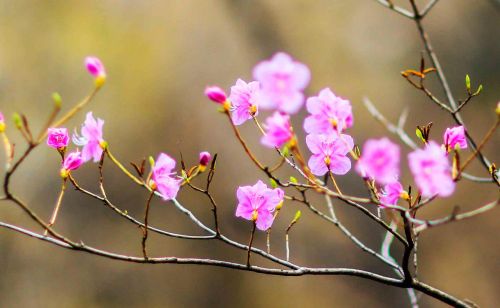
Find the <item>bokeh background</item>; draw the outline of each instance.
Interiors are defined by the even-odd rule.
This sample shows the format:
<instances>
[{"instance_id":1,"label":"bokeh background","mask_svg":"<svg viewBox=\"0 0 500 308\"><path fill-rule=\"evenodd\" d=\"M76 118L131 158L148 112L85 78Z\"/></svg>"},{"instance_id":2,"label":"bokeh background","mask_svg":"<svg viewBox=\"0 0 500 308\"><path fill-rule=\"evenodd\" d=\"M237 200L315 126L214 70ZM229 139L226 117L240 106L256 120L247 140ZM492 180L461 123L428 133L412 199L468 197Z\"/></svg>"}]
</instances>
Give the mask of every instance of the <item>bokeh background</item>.
<instances>
[{"instance_id":1,"label":"bokeh background","mask_svg":"<svg viewBox=\"0 0 500 308\"><path fill-rule=\"evenodd\" d=\"M58 91L64 99L64 111L90 91L93 82L81 64L86 55L98 55L108 70L108 82L87 110L106 120L105 136L116 156L127 163L164 151L195 165L199 150L219 153L218 169L213 187L220 209L222 230L233 238L246 243L251 224L234 217L236 186L252 184L263 177L245 156L224 118L216 110L216 106L203 96L204 86L215 83L227 89L237 78L250 79L253 65L277 51L286 51L310 67L313 79L306 93L311 96L326 86L352 101L356 124L350 131L357 143L388 134L373 120L360 102L366 95L394 122L405 107L411 110L407 128L411 135L416 125L434 122L433 138L440 141L444 128L453 124L451 118L400 78L400 70L418 67L422 46L414 23L370 0L338 0L116 1L0 1L0 110L9 117L15 111L26 113L34 129L41 127L51 109L51 92ZM130 264L69 251L5 230L0 230L0 307L89 307L106 306L195 307L199 306L280 307L341 307L408 306L406 291L353 277L273 277L224 269L195 266ZM470 74L473 85L483 84L485 91L462 111L471 134L479 140L495 119L494 108L499 98L500 62L500 10L496 1L481 0L473 1L440 1L426 19L425 25L457 98L465 98L464 75ZM433 229L422 234L419 244L419 277L424 281L487 308L497 306L500 287L498 209L475 219ZM309 266L355 267L390 275L388 268L352 244L338 230L295 203L288 202L273 229L272 250L284 258L284 230L298 208L305 214L291 233L291 260ZM76 240L125 254L140 254L141 231L99 203L68 189L56 228ZM41 215L49 218L59 190L58 154L41 145L14 178L13 189ZM210 257L244 262L246 253L218 243L169 239L152 234L149 242L152 255ZM440 217L449 213L455 204L468 210L499 197L495 186L462 181L454 197L439 200L421 212L424 218ZM108 164L105 174L109 196L117 205L140 218L147 194L128 182L117 169ZM359 237L377 250L384 234L380 228L355 211L335 201L338 216ZM199 230L169 204L155 200L152 206L151 224L171 231L200 234ZM210 224L210 205L204 197L184 188L178 200ZM259 146L259 133L249 122L241 129L258 156L269 165L277 160L274 152ZM41 231L13 204L0 203L0 219ZM97 192L97 166L89 163L75 174L82 185ZM352 173L338 180L346 193L365 194L361 179ZM498 133L484 151L494 161L498 161ZM439 302L422 295L422 307L440 307ZM80 113L67 125L72 129L82 123L85 113ZM434 76L427 81L438 96L443 97ZM476 162L469 171L475 175L488 176ZM12 128L9 133L21 151L24 145ZM259 232L254 245L265 248L265 235ZM405 159L403 159L403 180L411 184ZM292 120L298 129L305 115L304 110ZM394 255L400 259L401 247L394 246ZM406 1L393 1L407 8ZM319 198L316 205L325 210ZM255 262L268 264L256 257ZM422 7L426 1L416 1Z\"/></svg>"}]
</instances>

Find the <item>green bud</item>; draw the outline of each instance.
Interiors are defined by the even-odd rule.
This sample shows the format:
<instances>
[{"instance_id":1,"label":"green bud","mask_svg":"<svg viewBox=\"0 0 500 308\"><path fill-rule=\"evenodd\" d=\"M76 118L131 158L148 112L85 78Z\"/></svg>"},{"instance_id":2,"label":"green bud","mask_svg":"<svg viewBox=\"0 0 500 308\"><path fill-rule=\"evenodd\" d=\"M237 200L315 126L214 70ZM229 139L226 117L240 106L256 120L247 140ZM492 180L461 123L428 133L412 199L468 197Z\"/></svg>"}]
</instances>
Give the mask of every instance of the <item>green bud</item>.
<instances>
[{"instance_id":1,"label":"green bud","mask_svg":"<svg viewBox=\"0 0 500 308\"><path fill-rule=\"evenodd\" d=\"M465 81L467 92L470 93L471 85L471 81L469 75L467 74L465 78Z\"/></svg>"},{"instance_id":2,"label":"green bud","mask_svg":"<svg viewBox=\"0 0 500 308\"><path fill-rule=\"evenodd\" d=\"M17 127L15 128L21 129L23 126L23 122L21 117L18 112L14 113L12 118L15 126Z\"/></svg>"},{"instance_id":3,"label":"green bud","mask_svg":"<svg viewBox=\"0 0 500 308\"><path fill-rule=\"evenodd\" d=\"M181 176L183 179L187 179L188 178L187 174L185 170L181 170Z\"/></svg>"},{"instance_id":4,"label":"green bud","mask_svg":"<svg viewBox=\"0 0 500 308\"><path fill-rule=\"evenodd\" d=\"M423 136L422 132L418 127L416 130L416 136L425 143L426 141Z\"/></svg>"},{"instance_id":5,"label":"green bud","mask_svg":"<svg viewBox=\"0 0 500 308\"><path fill-rule=\"evenodd\" d=\"M149 156L149 161L151 168L153 168L155 164L154 158L151 156Z\"/></svg>"},{"instance_id":6,"label":"green bud","mask_svg":"<svg viewBox=\"0 0 500 308\"><path fill-rule=\"evenodd\" d=\"M301 215L301 211L299 209L295 214L293 221L296 222L300 219Z\"/></svg>"},{"instance_id":7,"label":"green bud","mask_svg":"<svg viewBox=\"0 0 500 308\"><path fill-rule=\"evenodd\" d=\"M54 106L58 109L60 109L62 105L62 98L59 93L55 92L53 93L52 94L52 99L54 103Z\"/></svg>"},{"instance_id":8,"label":"green bud","mask_svg":"<svg viewBox=\"0 0 500 308\"><path fill-rule=\"evenodd\" d=\"M291 183L297 184L298 182L298 181L295 177L291 176L290 177L289 179Z\"/></svg>"},{"instance_id":9,"label":"green bud","mask_svg":"<svg viewBox=\"0 0 500 308\"><path fill-rule=\"evenodd\" d=\"M482 84L481 84L473 95L474 96L479 95L483 88Z\"/></svg>"},{"instance_id":10,"label":"green bud","mask_svg":"<svg viewBox=\"0 0 500 308\"><path fill-rule=\"evenodd\" d=\"M278 184L274 179L270 178L269 181L272 188L277 188L278 186Z\"/></svg>"}]
</instances>

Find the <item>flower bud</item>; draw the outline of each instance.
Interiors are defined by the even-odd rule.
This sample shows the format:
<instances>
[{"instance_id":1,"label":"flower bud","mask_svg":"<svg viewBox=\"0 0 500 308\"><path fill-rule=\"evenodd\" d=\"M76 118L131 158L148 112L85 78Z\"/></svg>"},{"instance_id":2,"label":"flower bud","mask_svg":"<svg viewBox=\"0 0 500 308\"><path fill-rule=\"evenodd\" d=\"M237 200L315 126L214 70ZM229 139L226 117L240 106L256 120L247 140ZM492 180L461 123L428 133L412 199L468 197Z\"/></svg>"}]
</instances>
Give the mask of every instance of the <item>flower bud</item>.
<instances>
[{"instance_id":1,"label":"flower bud","mask_svg":"<svg viewBox=\"0 0 500 308\"><path fill-rule=\"evenodd\" d=\"M54 103L55 108L60 109L62 105L62 99L59 93L55 92L53 93L52 94L52 99Z\"/></svg>"},{"instance_id":2,"label":"flower bud","mask_svg":"<svg viewBox=\"0 0 500 308\"><path fill-rule=\"evenodd\" d=\"M69 137L68 130L65 128L49 128L48 130L47 141L47 145L51 147L59 150L63 149L67 147L69 143Z\"/></svg>"},{"instance_id":3,"label":"flower bud","mask_svg":"<svg viewBox=\"0 0 500 308\"><path fill-rule=\"evenodd\" d=\"M4 132L6 127L5 122L4 116L2 112L0 112L0 133L3 133Z\"/></svg>"},{"instance_id":4,"label":"flower bud","mask_svg":"<svg viewBox=\"0 0 500 308\"><path fill-rule=\"evenodd\" d=\"M211 100L219 104L224 104L227 100L227 96L223 89L219 87L215 86L207 86L205 90L205 95Z\"/></svg>"},{"instance_id":5,"label":"flower bud","mask_svg":"<svg viewBox=\"0 0 500 308\"><path fill-rule=\"evenodd\" d=\"M497 116L500 116L500 100L497 104L496 108L496 112Z\"/></svg>"},{"instance_id":6,"label":"flower bud","mask_svg":"<svg viewBox=\"0 0 500 308\"><path fill-rule=\"evenodd\" d=\"M69 175L70 171L78 169L84 162L80 152L79 151L75 151L68 154L65 158L61 169L60 174L62 178L67 178Z\"/></svg>"},{"instance_id":7,"label":"flower bud","mask_svg":"<svg viewBox=\"0 0 500 308\"><path fill-rule=\"evenodd\" d=\"M204 171L206 167L210 161L211 160L211 156L209 152L205 151L201 152L200 151L199 158L199 163L200 171Z\"/></svg>"},{"instance_id":8,"label":"flower bud","mask_svg":"<svg viewBox=\"0 0 500 308\"><path fill-rule=\"evenodd\" d=\"M99 58L91 56L85 58L85 65L90 74L94 76L95 78L95 83L97 88L101 87L104 83L106 79L106 74L105 69L102 63Z\"/></svg>"}]
</instances>

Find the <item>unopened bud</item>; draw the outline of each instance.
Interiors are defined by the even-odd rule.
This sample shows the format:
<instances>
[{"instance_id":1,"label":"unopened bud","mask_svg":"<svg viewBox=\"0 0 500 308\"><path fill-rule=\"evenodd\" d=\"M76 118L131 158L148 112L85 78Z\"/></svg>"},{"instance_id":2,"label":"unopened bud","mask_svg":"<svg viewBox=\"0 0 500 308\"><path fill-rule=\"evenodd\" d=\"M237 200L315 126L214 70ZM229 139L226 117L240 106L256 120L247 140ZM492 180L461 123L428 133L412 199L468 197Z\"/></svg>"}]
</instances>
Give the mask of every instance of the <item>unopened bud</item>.
<instances>
[{"instance_id":1,"label":"unopened bud","mask_svg":"<svg viewBox=\"0 0 500 308\"><path fill-rule=\"evenodd\" d=\"M60 109L62 105L62 98L59 93L55 92L53 93L52 94L52 99L54 103L55 108Z\"/></svg>"},{"instance_id":2,"label":"unopened bud","mask_svg":"<svg viewBox=\"0 0 500 308\"><path fill-rule=\"evenodd\" d=\"M223 89L219 87L215 86L209 86L205 88L205 94L210 100L219 104L224 104L227 100L227 96Z\"/></svg>"}]
</instances>

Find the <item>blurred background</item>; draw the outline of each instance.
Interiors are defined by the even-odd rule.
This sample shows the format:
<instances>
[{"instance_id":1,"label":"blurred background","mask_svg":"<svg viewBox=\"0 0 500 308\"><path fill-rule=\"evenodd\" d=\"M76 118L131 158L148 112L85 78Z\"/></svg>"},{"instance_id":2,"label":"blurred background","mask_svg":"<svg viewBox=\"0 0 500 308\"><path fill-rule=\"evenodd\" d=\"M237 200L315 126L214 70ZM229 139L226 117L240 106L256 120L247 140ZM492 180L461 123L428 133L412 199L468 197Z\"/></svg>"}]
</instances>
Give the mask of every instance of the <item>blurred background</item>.
<instances>
[{"instance_id":1,"label":"blurred background","mask_svg":"<svg viewBox=\"0 0 500 308\"><path fill-rule=\"evenodd\" d=\"M203 95L205 85L217 84L228 89L238 77L249 81L254 64L278 51L285 51L311 68L312 80L306 95L313 95L326 86L352 101L356 123L349 132L357 143L389 134L364 109L361 98L368 96L390 120L396 121L403 108L409 108L408 132L413 136L415 126L434 122L432 138L441 141L443 129L453 124L452 119L399 76L403 69L418 68L422 46L414 23L370 0L342 1L338 0L116 1L0 1L0 110L9 118L16 111L26 114L34 130L42 126L52 107L51 92L61 93L66 111L92 89L92 80L83 67L84 56L97 54L107 67L108 81L94 101L68 124L71 131L82 123L86 110L105 120L104 135L115 155L124 162L137 161L163 151L194 165L201 150L220 154L213 188L221 216L221 230L232 238L246 243L252 225L234 217L237 187L266 179L244 155L226 120ZM195 307L200 306L277 307L340 307L409 306L406 291L353 277L277 277L199 266L129 264L66 250L2 229L0 233L0 307L89 307L106 306ZM473 87L483 83L483 93L462 110L471 135L479 140L495 120L494 109L499 98L500 62L500 10L496 1L481 0L473 1L440 1L424 22L457 99L465 98L464 74L470 74ZM432 229L421 235L419 245L419 277L425 282L485 307L497 307L500 278L498 238L498 209L478 218ZM354 246L338 229L308 212L301 204L287 202L273 228L272 251L284 258L284 230L299 208L304 216L291 232L291 261L308 266L355 267L387 275L393 274L384 264ZM101 248L125 254L140 255L141 231L100 203L68 189L56 227L71 238ZM13 189L43 217L49 218L60 187L58 153L41 145L13 178ZM171 239L151 234L149 244L151 255L205 257L245 262L246 253L219 243ZM461 181L454 197L439 200L422 210L421 217L436 218L449 214L455 204L467 211L499 197L496 186ZM111 201L141 218L147 194L130 182L110 163L105 169L105 181ZM378 226L344 204L334 202L339 217L366 244L378 251L384 233ZM175 232L203 234L170 204L155 200L150 214L151 224ZM186 188L179 194L179 200L207 223L211 224L210 205L204 197ZM274 152L259 145L259 133L250 122L241 129L258 157L269 165L278 160ZM40 231L15 205L1 202L0 219ZM82 185L97 192L97 165L90 163L74 174ZM366 193L360 178L352 172L338 180L345 193L361 195ZM484 151L492 161L498 161L498 133ZM420 301L423 307L442 307L436 300L423 295ZM403 183L411 184L405 157L408 150L403 148ZM438 97L444 98L434 75L427 81ZM479 176L489 176L477 162L468 171ZM10 124L9 135L22 151L23 143ZM254 245L265 249L265 233L258 232ZM304 110L293 119L297 131L305 115ZM393 246L394 257L401 259L401 246ZM327 210L321 199L314 200L317 207ZM254 262L265 265L265 261L254 256ZM407 1L393 1L407 8ZM284 169L282 176L294 174ZM422 8L427 1L416 1Z\"/></svg>"}]
</instances>

